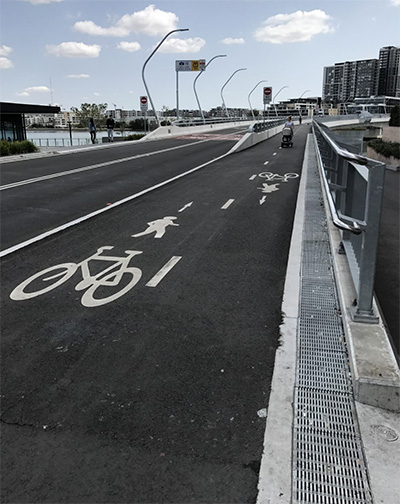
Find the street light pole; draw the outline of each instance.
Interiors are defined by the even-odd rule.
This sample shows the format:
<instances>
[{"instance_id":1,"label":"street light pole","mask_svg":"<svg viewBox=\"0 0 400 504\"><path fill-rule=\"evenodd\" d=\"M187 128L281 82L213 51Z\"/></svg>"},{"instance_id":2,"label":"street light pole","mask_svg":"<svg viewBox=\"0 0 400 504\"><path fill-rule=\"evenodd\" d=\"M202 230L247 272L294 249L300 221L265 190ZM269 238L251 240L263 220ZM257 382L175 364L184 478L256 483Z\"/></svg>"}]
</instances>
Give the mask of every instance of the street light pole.
<instances>
[{"instance_id":1,"label":"street light pole","mask_svg":"<svg viewBox=\"0 0 400 504\"><path fill-rule=\"evenodd\" d=\"M147 94L149 98L158 126L160 126L160 122L158 117L152 100L145 80L144 75L144 71L147 64L151 58L158 49L166 39L167 37L173 33L178 32L189 31L189 29L177 29L169 32L161 41L152 52L145 62L142 69L142 78L146 91Z\"/></svg>"},{"instance_id":2,"label":"street light pole","mask_svg":"<svg viewBox=\"0 0 400 504\"><path fill-rule=\"evenodd\" d=\"M250 101L250 96L259 84L263 82L269 82L266 80L262 80L258 82L250 92L248 96L248 101L249 105L252 115L253 121L255 121L255 117L254 114Z\"/></svg>"},{"instance_id":3,"label":"street light pole","mask_svg":"<svg viewBox=\"0 0 400 504\"><path fill-rule=\"evenodd\" d=\"M199 109L203 122L203 125L205 122L204 115L202 111L201 107L196 90L196 83L198 79L202 74L211 62L215 59L221 57L226 57L226 55L217 55L210 59L210 60L206 65L204 68L204 70L201 70L194 80L193 87L195 95Z\"/></svg>"},{"instance_id":4,"label":"street light pole","mask_svg":"<svg viewBox=\"0 0 400 504\"><path fill-rule=\"evenodd\" d=\"M223 106L226 112L227 117L229 117L226 106L224 101L223 94L223 90L225 87L237 72L247 70L247 68L242 68L238 69L234 72L233 73L222 87L220 92Z\"/></svg>"},{"instance_id":5,"label":"street light pole","mask_svg":"<svg viewBox=\"0 0 400 504\"><path fill-rule=\"evenodd\" d=\"M289 87L290 86L283 86L283 88L282 86L278 92L277 92L273 98L273 103L275 111L276 117L278 117L278 116L275 103L275 99L282 90Z\"/></svg>"},{"instance_id":6,"label":"street light pole","mask_svg":"<svg viewBox=\"0 0 400 504\"><path fill-rule=\"evenodd\" d=\"M298 99L298 103L299 103L301 98L303 97L305 93L310 92L310 90L305 90ZM301 104L300 106L300 115L301 113Z\"/></svg>"}]
</instances>

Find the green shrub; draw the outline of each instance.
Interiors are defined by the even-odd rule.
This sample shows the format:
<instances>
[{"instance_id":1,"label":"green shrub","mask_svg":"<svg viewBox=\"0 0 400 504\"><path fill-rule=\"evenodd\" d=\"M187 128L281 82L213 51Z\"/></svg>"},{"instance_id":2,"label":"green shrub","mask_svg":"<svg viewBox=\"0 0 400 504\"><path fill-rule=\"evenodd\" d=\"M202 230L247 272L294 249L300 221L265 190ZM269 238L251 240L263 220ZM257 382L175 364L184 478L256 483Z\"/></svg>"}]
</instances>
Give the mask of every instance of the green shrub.
<instances>
[{"instance_id":1,"label":"green shrub","mask_svg":"<svg viewBox=\"0 0 400 504\"><path fill-rule=\"evenodd\" d=\"M36 152L39 150L33 142L27 140L23 141L19 141L11 142L4 140L0 140L0 149L1 156L15 155Z\"/></svg>"},{"instance_id":2,"label":"green shrub","mask_svg":"<svg viewBox=\"0 0 400 504\"><path fill-rule=\"evenodd\" d=\"M400 159L400 143L394 142L384 141L381 139L372 140L368 142L368 146L372 148L376 152L388 158L392 156L397 159Z\"/></svg>"},{"instance_id":3,"label":"green shrub","mask_svg":"<svg viewBox=\"0 0 400 504\"><path fill-rule=\"evenodd\" d=\"M399 127L400 125L400 106L397 105L391 109L390 119L389 122L389 126L395 126Z\"/></svg>"},{"instance_id":4,"label":"green shrub","mask_svg":"<svg viewBox=\"0 0 400 504\"><path fill-rule=\"evenodd\" d=\"M124 136L124 141L134 140L138 140L144 137L146 135L142 134L132 134L125 137Z\"/></svg>"},{"instance_id":5,"label":"green shrub","mask_svg":"<svg viewBox=\"0 0 400 504\"><path fill-rule=\"evenodd\" d=\"M4 141L6 140L1 140L0 143L0 155L2 156L6 156L10 155L10 142Z\"/></svg>"}]
</instances>

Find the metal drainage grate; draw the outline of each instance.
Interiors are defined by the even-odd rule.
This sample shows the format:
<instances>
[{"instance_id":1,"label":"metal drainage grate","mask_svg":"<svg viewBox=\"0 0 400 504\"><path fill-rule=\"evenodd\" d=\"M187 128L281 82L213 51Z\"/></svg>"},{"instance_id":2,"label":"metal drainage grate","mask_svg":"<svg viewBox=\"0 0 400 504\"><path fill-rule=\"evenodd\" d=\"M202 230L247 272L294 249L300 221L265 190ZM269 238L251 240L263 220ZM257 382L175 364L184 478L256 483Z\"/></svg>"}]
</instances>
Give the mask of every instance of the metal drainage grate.
<instances>
[{"instance_id":1,"label":"metal drainage grate","mask_svg":"<svg viewBox=\"0 0 400 504\"><path fill-rule=\"evenodd\" d=\"M306 191L305 222L303 233L301 302L297 344L297 362L294 407L293 446L293 483L292 502L296 504L372 504L372 499L363 454L352 392L349 366L335 285L332 270L332 261L324 209L321 203L321 189L317 171L315 166L308 175Z\"/></svg>"}]
</instances>

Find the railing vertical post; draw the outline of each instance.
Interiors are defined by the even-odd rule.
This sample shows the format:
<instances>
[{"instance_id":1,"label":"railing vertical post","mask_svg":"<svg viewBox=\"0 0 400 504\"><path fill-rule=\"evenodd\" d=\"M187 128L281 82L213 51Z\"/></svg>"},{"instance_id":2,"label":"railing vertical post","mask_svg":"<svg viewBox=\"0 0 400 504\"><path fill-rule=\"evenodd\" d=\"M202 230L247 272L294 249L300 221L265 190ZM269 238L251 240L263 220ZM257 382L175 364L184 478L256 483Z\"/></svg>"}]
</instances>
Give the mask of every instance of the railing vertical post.
<instances>
[{"instance_id":1,"label":"railing vertical post","mask_svg":"<svg viewBox=\"0 0 400 504\"><path fill-rule=\"evenodd\" d=\"M372 165L369 169L366 202L366 218L367 226L363 234L363 239L360 257L358 295L357 303L352 312L354 320L359 320L372 323L376 322L377 317L373 316L373 306L374 284L375 271L378 243L383 191L386 166L378 163Z\"/></svg>"}]
</instances>

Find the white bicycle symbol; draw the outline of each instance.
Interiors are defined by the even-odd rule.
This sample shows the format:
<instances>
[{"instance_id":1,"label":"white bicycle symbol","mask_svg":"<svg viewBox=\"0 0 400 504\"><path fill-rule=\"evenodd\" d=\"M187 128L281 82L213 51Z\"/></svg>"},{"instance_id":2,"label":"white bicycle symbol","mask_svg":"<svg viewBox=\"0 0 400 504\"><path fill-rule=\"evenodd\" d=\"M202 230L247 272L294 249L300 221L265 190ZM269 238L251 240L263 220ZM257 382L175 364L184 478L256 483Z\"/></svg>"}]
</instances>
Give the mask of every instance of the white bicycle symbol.
<instances>
[{"instance_id":1,"label":"white bicycle symbol","mask_svg":"<svg viewBox=\"0 0 400 504\"><path fill-rule=\"evenodd\" d=\"M259 177L265 178L269 181L274 181L287 182L288 180L289 179L294 178L298 178L300 174L294 173L287 173L283 175L277 174L275 174L271 172L263 172L259 174Z\"/></svg>"},{"instance_id":2,"label":"white bicycle symbol","mask_svg":"<svg viewBox=\"0 0 400 504\"><path fill-rule=\"evenodd\" d=\"M56 288L73 276L80 266L83 278L74 288L78 291L87 289L81 299L81 303L86 307L93 307L103 305L115 300L122 296L135 286L142 276L142 272L138 267L128 267L131 258L142 253L142 251L138 251L126 250L127 257L102 256L101 253L106 250L110 250L114 248L113 246L103 246L98 249L96 253L79 263L66 263L55 265L37 273L30 277L15 288L10 294L10 298L17 301L33 298L46 293ZM117 287L126 273L132 277L128 283L123 286L120 290L108 296L99 299L94 297L95 292L100 286L109 287ZM89 268L89 262L93 260L113 262L113 264L96 274L91 274ZM45 287L38 290L29 291L25 290L28 285L39 279L46 283L56 279L56 281ZM50 274L58 270L62 270L54 274Z\"/></svg>"}]
</instances>

